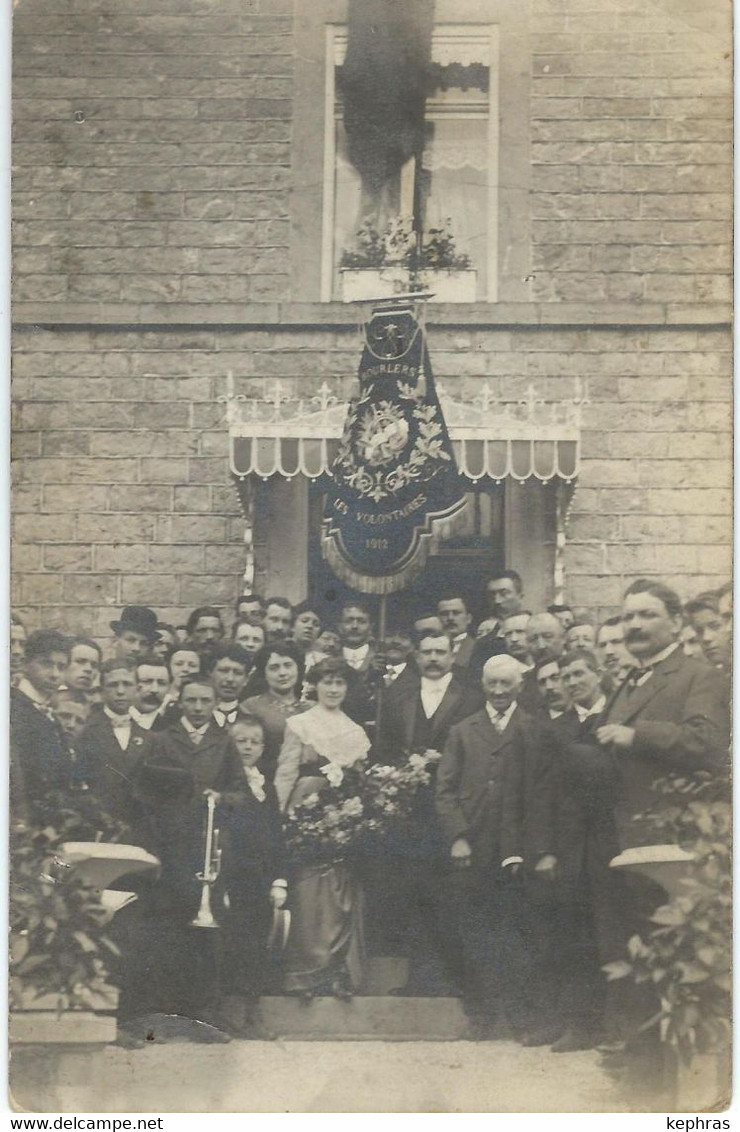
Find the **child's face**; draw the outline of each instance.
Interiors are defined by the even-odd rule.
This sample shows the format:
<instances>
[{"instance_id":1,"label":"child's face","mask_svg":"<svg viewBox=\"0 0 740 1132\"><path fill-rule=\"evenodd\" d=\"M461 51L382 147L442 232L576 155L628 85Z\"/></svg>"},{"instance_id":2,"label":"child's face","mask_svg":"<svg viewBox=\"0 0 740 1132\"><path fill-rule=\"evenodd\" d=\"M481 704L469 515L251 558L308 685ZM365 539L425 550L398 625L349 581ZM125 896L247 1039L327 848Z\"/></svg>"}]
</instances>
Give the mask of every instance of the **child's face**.
<instances>
[{"instance_id":1,"label":"child's face","mask_svg":"<svg viewBox=\"0 0 740 1132\"><path fill-rule=\"evenodd\" d=\"M85 727L89 714L89 709L87 705L68 700L61 700L54 709L55 717L69 739L73 741L77 739Z\"/></svg>"},{"instance_id":2,"label":"child's face","mask_svg":"<svg viewBox=\"0 0 740 1132\"><path fill-rule=\"evenodd\" d=\"M247 766L254 766L262 756L264 749L264 741L262 729L258 727L244 724L235 724L230 731L232 739L243 764Z\"/></svg>"}]
</instances>

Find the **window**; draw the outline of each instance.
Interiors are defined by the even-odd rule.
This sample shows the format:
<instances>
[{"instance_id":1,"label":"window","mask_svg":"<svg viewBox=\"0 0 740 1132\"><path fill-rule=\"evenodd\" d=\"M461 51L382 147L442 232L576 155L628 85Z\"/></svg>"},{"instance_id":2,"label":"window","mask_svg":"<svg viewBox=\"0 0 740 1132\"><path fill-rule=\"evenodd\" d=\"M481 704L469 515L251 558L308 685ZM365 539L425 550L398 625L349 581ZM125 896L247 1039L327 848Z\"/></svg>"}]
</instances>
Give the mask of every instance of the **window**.
<instances>
[{"instance_id":1,"label":"window","mask_svg":"<svg viewBox=\"0 0 740 1132\"><path fill-rule=\"evenodd\" d=\"M478 302L520 303L531 301L530 199L531 195L530 120L532 54L527 7L519 0L436 0L432 58L440 81L430 95L427 107L429 137L424 157L427 209L430 216L450 217L460 251L468 251L476 269ZM293 122L291 176L291 302L328 302L339 297L338 261L345 246L354 244L358 188L355 174L343 159L342 114L336 73L346 49L347 0L304 0L295 6L296 54L293 81ZM395 188L399 201L410 197L411 170L407 170ZM464 195L460 192L461 174L473 184ZM488 73L488 90L481 80L481 68Z\"/></svg>"},{"instance_id":2,"label":"window","mask_svg":"<svg viewBox=\"0 0 740 1132\"><path fill-rule=\"evenodd\" d=\"M495 301L497 297L498 131L498 29L494 25L436 25L432 41L432 66L426 108L426 138L421 171L424 229L449 224L458 252L467 254L477 274L476 296L479 301ZM346 28L330 24L326 30L326 83L321 295L323 302L339 297L339 262L344 249L353 247L361 218L360 178L346 156L340 74L347 48ZM402 168L397 184L390 186L388 215L411 216L415 171L413 158Z\"/></svg>"}]
</instances>

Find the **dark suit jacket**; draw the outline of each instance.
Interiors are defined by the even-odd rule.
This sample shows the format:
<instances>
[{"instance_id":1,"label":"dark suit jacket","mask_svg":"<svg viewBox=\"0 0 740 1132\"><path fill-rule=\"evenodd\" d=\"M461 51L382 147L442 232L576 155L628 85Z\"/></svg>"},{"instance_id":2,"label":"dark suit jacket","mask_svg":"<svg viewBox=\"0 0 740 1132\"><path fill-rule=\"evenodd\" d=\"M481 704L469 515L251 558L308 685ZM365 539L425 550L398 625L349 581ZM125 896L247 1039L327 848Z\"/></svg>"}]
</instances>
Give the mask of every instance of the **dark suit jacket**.
<instances>
[{"instance_id":1,"label":"dark suit jacket","mask_svg":"<svg viewBox=\"0 0 740 1132\"><path fill-rule=\"evenodd\" d=\"M473 641L473 645L467 667L467 675L471 683L479 687L485 662L493 656L505 654L507 650L505 641L500 637L497 628L483 637Z\"/></svg>"},{"instance_id":2,"label":"dark suit jacket","mask_svg":"<svg viewBox=\"0 0 740 1132\"><path fill-rule=\"evenodd\" d=\"M725 770L728 760L729 730L721 680L717 672L702 661L684 655L680 648L657 665L648 681L636 687L627 679L613 695L605 708L603 722L625 725L635 730L634 744L630 751L611 751L619 775L620 785L616 814L622 848L651 843L656 835L631 819L656 801L651 785L655 780L670 773L684 773L700 770Z\"/></svg>"},{"instance_id":3,"label":"dark suit jacket","mask_svg":"<svg viewBox=\"0 0 740 1132\"><path fill-rule=\"evenodd\" d=\"M518 697L518 705L529 714L544 718L549 718L545 701L539 690L534 670L532 669L524 674Z\"/></svg>"},{"instance_id":4,"label":"dark suit jacket","mask_svg":"<svg viewBox=\"0 0 740 1132\"><path fill-rule=\"evenodd\" d=\"M373 663L377 652L374 643L370 642L368 653L359 668L353 669L346 698L343 705L344 712L354 721L363 726L374 722L376 713L376 702L378 687L381 682L380 674L376 672Z\"/></svg>"},{"instance_id":5,"label":"dark suit jacket","mask_svg":"<svg viewBox=\"0 0 740 1132\"><path fill-rule=\"evenodd\" d=\"M10 688L10 767L12 817L19 818L32 816L41 798L49 791L65 790L71 785L72 763L62 730L59 725L36 707L30 698L16 688Z\"/></svg>"},{"instance_id":6,"label":"dark suit jacket","mask_svg":"<svg viewBox=\"0 0 740 1132\"><path fill-rule=\"evenodd\" d=\"M384 691L382 715L374 747L374 760L379 763L396 765L404 761L404 756L412 752L418 712L423 711L420 698L421 678L417 670L410 674L408 679L399 679ZM451 727L477 710L483 701L482 692L467 686L454 674L442 700L433 717L428 721L430 741L428 747L442 751Z\"/></svg>"},{"instance_id":7,"label":"dark suit jacket","mask_svg":"<svg viewBox=\"0 0 740 1132\"><path fill-rule=\"evenodd\" d=\"M203 868L206 807L203 792L209 788L222 793L245 794L247 787L240 760L229 736L213 719L199 744L193 743L181 723L151 736L151 748L138 767L137 784L144 812L146 847L158 857L162 864L160 879L153 894L153 904L159 912L191 916L197 908L202 888L195 875Z\"/></svg>"},{"instance_id":8,"label":"dark suit jacket","mask_svg":"<svg viewBox=\"0 0 740 1132\"><path fill-rule=\"evenodd\" d=\"M217 822L222 834L223 856L222 878L225 889L235 897L239 892L248 894L257 886L266 896L273 881L286 875L285 847L281 820L274 786L266 780L264 801L259 802L249 788L238 793L224 795L217 809Z\"/></svg>"},{"instance_id":9,"label":"dark suit jacket","mask_svg":"<svg viewBox=\"0 0 740 1132\"><path fill-rule=\"evenodd\" d=\"M547 727L517 708L503 732L497 732L484 708L451 729L437 775L436 808L448 846L461 836L469 840L473 853L473 864L480 867L500 865L507 857L522 857L526 867L532 867L543 854L555 851L555 796L553 770L554 741Z\"/></svg>"},{"instance_id":10,"label":"dark suit jacket","mask_svg":"<svg viewBox=\"0 0 740 1132\"><path fill-rule=\"evenodd\" d=\"M191 796L200 797L205 790L244 792L246 785L239 757L227 732L218 725L215 720L211 721L199 745L194 743L180 722L163 731L150 735L151 746L141 769L152 783L157 777L157 772L169 769L184 772L189 776L191 784Z\"/></svg>"},{"instance_id":11,"label":"dark suit jacket","mask_svg":"<svg viewBox=\"0 0 740 1132\"><path fill-rule=\"evenodd\" d=\"M116 739L111 722L107 715L102 710L91 715L77 743L77 753L81 763L84 778L103 810L133 829L137 829L140 816L140 809L136 789L136 773L140 762L149 751L151 740L150 733L133 721L128 748L123 750Z\"/></svg>"},{"instance_id":12,"label":"dark suit jacket","mask_svg":"<svg viewBox=\"0 0 740 1132\"><path fill-rule=\"evenodd\" d=\"M610 861L620 851L613 811L615 792L618 780L613 758L596 741L593 734L600 721L599 717L591 717L582 723L573 709L549 723L556 740L555 768L557 813L556 818L557 839L555 852L558 860L558 899L587 901L603 887L604 873Z\"/></svg>"}]
</instances>

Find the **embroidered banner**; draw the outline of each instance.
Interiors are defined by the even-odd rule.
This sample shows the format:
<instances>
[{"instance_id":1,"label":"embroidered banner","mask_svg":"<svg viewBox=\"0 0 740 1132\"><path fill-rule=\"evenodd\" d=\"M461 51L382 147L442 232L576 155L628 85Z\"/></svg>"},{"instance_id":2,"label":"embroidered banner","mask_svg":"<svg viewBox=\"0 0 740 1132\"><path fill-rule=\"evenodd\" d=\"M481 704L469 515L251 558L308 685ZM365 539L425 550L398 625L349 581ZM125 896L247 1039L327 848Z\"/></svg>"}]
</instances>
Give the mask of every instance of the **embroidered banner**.
<instances>
[{"instance_id":1,"label":"embroidered banner","mask_svg":"<svg viewBox=\"0 0 740 1132\"><path fill-rule=\"evenodd\" d=\"M436 394L424 333L409 310L376 311L367 326L359 373L359 396L350 403L341 443L331 470L332 485L327 494L322 541L323 556L342 580L361 592L380 594L401 591L422 569L433 540L449 537L457 525L466 503L443 415Z\"/></svg>"}]
</instances>

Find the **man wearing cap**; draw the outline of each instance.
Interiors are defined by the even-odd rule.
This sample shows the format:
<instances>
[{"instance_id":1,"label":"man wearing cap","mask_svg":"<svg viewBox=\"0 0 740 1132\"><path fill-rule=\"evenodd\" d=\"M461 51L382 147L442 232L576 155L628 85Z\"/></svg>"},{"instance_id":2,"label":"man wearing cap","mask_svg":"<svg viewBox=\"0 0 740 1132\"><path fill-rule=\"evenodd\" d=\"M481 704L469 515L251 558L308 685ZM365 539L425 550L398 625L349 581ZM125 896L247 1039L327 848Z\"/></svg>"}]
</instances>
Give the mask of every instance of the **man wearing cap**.
<instances>
[{"instance_id":1,"label":"man wearing cap","mask_svg":"<svg viewBox=\"0 0 740 1132\"><path fill-rule=\"evenodd\" d=\"M136 661L149 652L153 643L158 639L157 616L149 607L129 606L123 609L120 619L109 623L114 635L110 653L111 657L119 660L129 658Z\"/></svg>"},{"instance_id":2,"label":"man wearing cap","mask_svg":"<svg viewBox=\"0 0 740 1132\"><path fill-rule=\"evenodd\" d=\"M542 981L548 941L547 923L529 893L552 882L556 868L555 848L553 763L554 742L547 725L521 711L516 700L525 667L509 655L497 655L485 661L482 680L486 706L451 728L438 771L436 790L436 807L446 844L451 871L451 897L462 949L466 1007L478 1036L489 1034L502 1004L516 1034L525 1046L552 1042L559 1036L548 1009L550 990Z\"/></svg>"}]
</instances>

